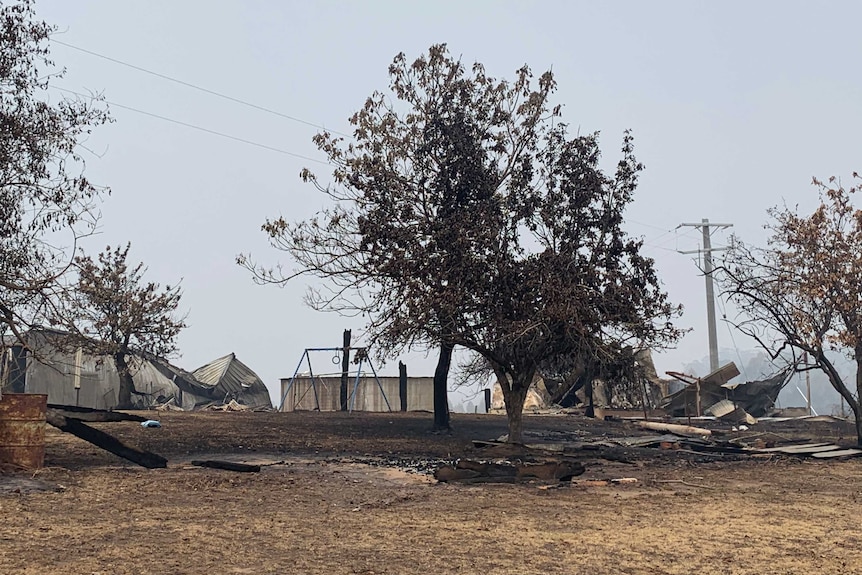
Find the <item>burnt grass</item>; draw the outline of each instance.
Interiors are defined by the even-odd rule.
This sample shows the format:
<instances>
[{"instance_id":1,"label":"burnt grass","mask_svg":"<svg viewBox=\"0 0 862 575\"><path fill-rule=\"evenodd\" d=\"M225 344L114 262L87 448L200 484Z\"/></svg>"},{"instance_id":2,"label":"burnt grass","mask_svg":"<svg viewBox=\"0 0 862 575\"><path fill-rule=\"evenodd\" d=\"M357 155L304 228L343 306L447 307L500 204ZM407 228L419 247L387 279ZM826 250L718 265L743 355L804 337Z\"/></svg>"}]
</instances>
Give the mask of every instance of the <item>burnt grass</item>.
<instances>
[{"instance_id":1,"label":"burnt grass","mask_svg":"<svg viewBox=\"0 0 862 575\"><path fill-rule=\"evenodd\" d=\"M475 447L473 440L494 441L507 433L506 417L502 415L452 414L452 429L449 433L431 432L432 414L422 412L396 413L294 412L135 412L162 422L161 428L146 428L135 422L91 423L128 444L166 457L170 465L205 456L239 459L253 457L299 457L338 461L350 460L374 465L393 466L428 473L440 465L462 458L487 459L489 451ZM734 461L749 457L738 453L679 449L668 450L604 445L605 440L623 437L656 435L656 433L638 428L634 422L617 419L606 421L575 415L525 415L524 420L524 441L528 444L563 444L576 447L567 451L567 455L583 459L602 459L659 466L681 461L699 462ZM850 422L793 420L758 424L743 432L732 431L729 425L719 422L696 422L698 426L711 428L715 444L760 438L769 442L829 441L849 446L855 444L854 428ZM112 454L65 434L47 444L45 465L74 469L128 463ZM524 458L525 453L511 452Z\"/></svg>"}]
</instances>

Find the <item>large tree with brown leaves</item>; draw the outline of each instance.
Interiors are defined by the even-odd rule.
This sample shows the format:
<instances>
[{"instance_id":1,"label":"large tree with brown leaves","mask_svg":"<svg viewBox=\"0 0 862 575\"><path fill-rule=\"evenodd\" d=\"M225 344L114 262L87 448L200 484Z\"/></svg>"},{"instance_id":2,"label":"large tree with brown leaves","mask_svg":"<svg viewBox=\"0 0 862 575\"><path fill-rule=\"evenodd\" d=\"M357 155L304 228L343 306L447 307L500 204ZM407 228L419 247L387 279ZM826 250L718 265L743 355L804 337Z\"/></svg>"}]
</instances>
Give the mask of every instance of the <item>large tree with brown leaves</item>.
<instances>
[{"instance_id":1,"label":"large tree with brown leaves","mask_svg":"<svg viewBox=\"0 0 862 575\"><path fill-rule=\"evenodd\" d=\"M788 348L796 355L804 351L828 377L831 384L849 405L855 417L858 444L862 446L862 282L862 209L855 207L853 201L862 190L859 184L845 187L834 177L825 182L813 180L820 194L820 204L811 214L800 214L797 208L777 207L769 211L770 221L767 226L771 235L765 248L752 247L736 240L717 274L723 293L741 311L737 326L755 339L777 360ZM845 381L829 356L830 351L840 351L856 362L857 369L852 382ZM859 182L859 174L853 173L853 182Z\"/></svg>"},{"instance_id":2,"label":"large tree with brown leaves","mask_svg":"<svg viewBox=\"0 0 862 575\"><path fill-rule=\"evenodd\" d=\"M440 44L411 63L402 53L391 63L389 93L374 93L351 119L355 134L348 140L325 132L314 139L334 167L332 182L324 185L307 169L302 175L331 200L331 206L312 219L292 223L280 217L263 225L274 246L287 251L300 264L291 272L255 267L245 256L239 259L262 281L281 283L300 275L314 275L326 281L307 298L314 308L365 315L372 344L383 354L400 351L404 346L436 346L441 350L435 375L435 425L448 426L445 391L453 349L459 345L483 356L501 381L510 422L510 441L520 441L523 400L539 365L560 355L597 357L624 341L646 344L671 342L678 334L668 322L675 312L660 289L650 260L639 255L640 243L625 236L621 229L623 209L631 200L641 166L633 157L631 137L625 136L622 158L612 178L598 169L599 153L597 135L571 136L559 120L560 110L549 103L556 84L548 71L535 81L529 68L519 68L513 81L491 79L479 63L467 69Z\"/></svg>"}]
</instances>

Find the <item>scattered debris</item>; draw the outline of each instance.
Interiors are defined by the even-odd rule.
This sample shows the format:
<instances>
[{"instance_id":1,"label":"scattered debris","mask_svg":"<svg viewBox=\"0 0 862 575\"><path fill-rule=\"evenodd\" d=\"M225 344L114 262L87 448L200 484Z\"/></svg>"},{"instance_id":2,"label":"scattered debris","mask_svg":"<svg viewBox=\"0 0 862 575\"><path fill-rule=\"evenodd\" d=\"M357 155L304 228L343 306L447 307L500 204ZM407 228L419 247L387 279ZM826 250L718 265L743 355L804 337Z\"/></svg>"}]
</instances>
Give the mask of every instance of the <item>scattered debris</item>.
<instances>
[{"instance_id":1,"label":"scattered debris","mask_svg":"<svg viewBox=\"0 0 862 575\"><path fill-rule=\"evenodd\" d=\"M819 459L827 458L848 457L854 457L862 455L862 450L849 448L851 449L839 449L823 452L813 453L812 456Z\"/></svg>"},{"instance_id":2,"label":"scattered debris","mask_svg":"<svg viewBox=\"0 0 862 575\"><path fill-rule=\"evenodd\" d=\"M579 480L577 481L573 480L572 483L578 486L585 487L605 487L611 485L636 484L639 480L633 477L625 477L623 478L601 479Z\"/></svg>"},{"instance_id":3,"label":"scattered debris","mask_svg":"<svg viewBox=\"0 0 862 575\"><path fill-rule=\"evenodd\" d=\"M581 480L583 481L572 482L579 486L590 487L604 487L610 485L610 481L606 480Z\"/></svg>"},{"instance_id":4,"label":"scattered debris","mask_svg":"<svg viewBox=\"0 0 862 575\"><path fill-rule=\"evenodd\" d=\"M252 409L248 406L238 403L235 399L231 399L229 402L221 404L214 404L207 407L206 409L214 411L226 411L230 412L241 411L248 411Z\"/></svg>"},{"instance_id":5,"label":"scattered debris","mask_svg":"<svg viewBox=\"0 0 862 575\"><path fill-rule=\"evenodd\" d=\"M141 426L147 428L159 428L161 427L161 423L159 421L155 420L146 420L142 422L141 421Z\"/></svg>"},{"instance_id":6,"label":"scattered debris","mask_svg":"<svg viewBox=\"0 0 862 575\"><path fill-rule=\"evenodd\" d=\"M774 406L778 395L793 373L793 367L789 366L768 379L741 383L730 383L740 372L734 363L730 362L703 378L675 372L666 373L687 385L683 389L664 398L658 406L671 416L680 417L710 413L720 418L725 418L729 421L753 424L755 418L767 415ZM732 409L727 409L728 403Z\"/></svg>"},{"instance_id":7,"label":"scattered debris","mask_svg":"<svg viewBox=\"0 0 862 575\"><path fill-rule=\"evenodd\" d=\"M150 408L157 411L184 411L184 409L176 404L176 399L173 395L166 401L162 403L157 403L154 407Z\"/></svg>"},{"instance_id":8,"label":"scattered debris","mask_svg":"<svg viewBox=\"0 0 862 575\"><path fill-rule=\"evenodd\" d=\"M748 413L742 408L733 402L727 399L723 399L705 410L706 415L711 415L721 420L736 423L743 423L751 425L757 423L757 419Z\"/></svg>"},{"instance_id":9,"label":"scattered debris","mask_svg":"<svg viewBox=\"0 0 862 575\"><path fill-rule=\"evenodd\" d=\"M862 449L843 448L837 444L823 443L809 443L807 444L802 444L764 448L754 448L753 451L763 453L779 453L788 455L809 456L817 458L851 457L862 454Z\"/></svg>"}]
</instances>

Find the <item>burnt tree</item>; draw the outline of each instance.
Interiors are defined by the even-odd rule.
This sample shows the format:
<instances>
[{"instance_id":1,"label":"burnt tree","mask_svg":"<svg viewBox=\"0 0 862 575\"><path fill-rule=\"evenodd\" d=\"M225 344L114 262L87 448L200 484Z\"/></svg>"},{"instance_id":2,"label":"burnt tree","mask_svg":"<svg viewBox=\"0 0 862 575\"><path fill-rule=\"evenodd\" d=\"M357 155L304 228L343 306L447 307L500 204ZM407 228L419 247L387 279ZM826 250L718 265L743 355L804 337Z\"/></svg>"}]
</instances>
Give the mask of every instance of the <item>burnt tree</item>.
<instances>
[{"instance_id":1,"label":"burnt tree","mask_svg":"<svg viewBox=\"0 0 862 575\"><path fill-rule=\"evenodd\" d=\"M325 280L306 300L317 309L365 315L371 344L383 355L392 355L405 347L435 347L440 350L435 379L435 428L448 428L447 380L454 350L461 346L482 356L501 381L509 419L511 441L520 441L523 401L537 368L547 360L564 355L594 358L625 342L660 344L674 340L678 332L667 322L675 313L658 286L651 260L639 255L640 242L626 237L621 228L623 210L631 200L640 166L633 157L630 135L625 138L622 158L612 178L598 169L599 150L596 135L570 137L550 99L556 85L549 71L534 81L530 68L520 67L512 82L488 77L480 63L467 69L441 45L437 45L412 63L401 53L390 66L390 93L374 93L351 119L355 135L349 140L324 132L314 140L335 167L330 184L323 184L308 170L301 175L331 200L332 206L306 221L271 220L263 226L274 246L288 252L300 266L293 272L257 267L244 255L238 261L253 270L259 281L281 283L306 274Z\"/></svg>"},{"instance_id":2,"label":"burnt tree","mask_svg":"<svg viewBox=\"0 0 862 575\"><path fill-rule=\"evenodd\" d=\"M770 220L766 228L772 233L765 248L749 246L738 240L734 241L716 275L724 296L735 304L740 313L735 323L738 328L758 341L774 360L780 358L787 349L794 351L791 363L798 365L799 354L806 353L815 363L806 367L823 370L834 388L848 404L854 414L858 445L862 445L862 306L862 211L854 206L852 200L862 189L859 185L844 188L835 177L825 182L813 180L820 194L820 205L811 214L800 214L797 209L785 206L769 209ZM831 350L843 352L856 363L856 372L851 382L846 382L828 354ZM853 179L857 183L861 178L854 172Z\"/></svg>"},{"instance_id":3,"label":"burnt tree","mask_svg":"<svg viewBox=\"0 0 862 575\"><path fill-rule=\"evenodd\" d=\"M78 346L93 354L111 356L121 379L117 407L124 410L133 407L132 395L135 391L130 357L139 354L149 354L164 357L176 351L176 339L181 329L185 327L184 318L175 316L182 295L178 286L162 286L142 279L147 269L140 263L131 267L127 261L130 244L123 247L107 248L94 260L85 253L75 258L78 278L69 316L75 321L68 345Z\"/></svg>"}]
</instances>

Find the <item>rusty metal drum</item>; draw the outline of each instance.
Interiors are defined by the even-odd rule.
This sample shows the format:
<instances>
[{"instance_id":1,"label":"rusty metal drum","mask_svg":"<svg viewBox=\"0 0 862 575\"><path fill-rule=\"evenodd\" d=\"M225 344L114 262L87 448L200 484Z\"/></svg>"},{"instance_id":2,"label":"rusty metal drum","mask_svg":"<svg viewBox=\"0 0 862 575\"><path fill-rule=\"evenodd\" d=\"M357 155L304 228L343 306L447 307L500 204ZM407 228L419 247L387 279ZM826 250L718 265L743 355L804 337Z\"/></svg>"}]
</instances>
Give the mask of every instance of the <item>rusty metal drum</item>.
<instances>
[{"instance_id":1,"label":"rusty metal drum","mask_svg":"<svg viewBox=\"0 0 862 575\"><path fill-rule=\"evenodd\" d=\"M0 464L7 464L26 469L36 469L43 466L45 453L45 439L47 394L16 394L4 393L0 399Z\"/></svg>"}]
</instances>

